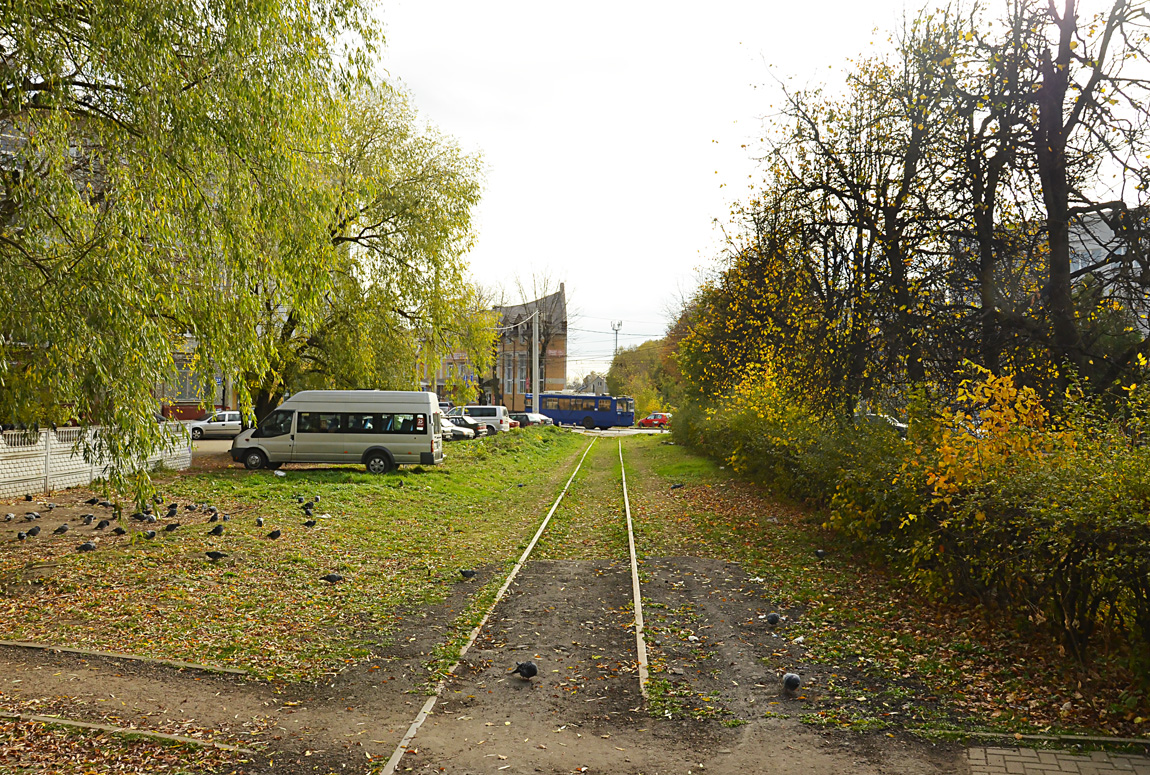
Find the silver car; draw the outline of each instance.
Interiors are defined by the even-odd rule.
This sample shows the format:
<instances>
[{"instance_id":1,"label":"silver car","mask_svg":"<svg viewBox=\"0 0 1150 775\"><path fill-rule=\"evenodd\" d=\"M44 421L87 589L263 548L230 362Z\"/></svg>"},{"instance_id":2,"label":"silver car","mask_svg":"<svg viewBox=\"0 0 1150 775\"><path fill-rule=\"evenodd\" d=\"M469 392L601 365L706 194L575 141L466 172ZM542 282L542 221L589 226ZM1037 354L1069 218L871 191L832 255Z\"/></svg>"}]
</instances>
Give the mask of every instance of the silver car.
<instances>
[{"instance_id":1,"label":"silver car","mask_svg":"<svg viewBox=\"0 0 1150 775\"><path fill-rule=\"evenodd\" d=\"M197 440L210 437L231 438L236 436L243 430L241 413L237 411L219 411L201 420L190 423L190 431L193 439Z\"/></svg>"}]
</instances>

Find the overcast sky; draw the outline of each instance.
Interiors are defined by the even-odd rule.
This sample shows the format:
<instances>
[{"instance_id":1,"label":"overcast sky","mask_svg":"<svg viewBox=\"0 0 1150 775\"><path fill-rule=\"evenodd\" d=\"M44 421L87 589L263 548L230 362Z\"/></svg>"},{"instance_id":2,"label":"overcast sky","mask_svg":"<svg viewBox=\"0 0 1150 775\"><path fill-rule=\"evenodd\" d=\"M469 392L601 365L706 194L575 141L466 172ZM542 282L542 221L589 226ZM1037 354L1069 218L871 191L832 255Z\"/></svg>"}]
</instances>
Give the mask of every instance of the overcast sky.
<instances>
[{"instance_id":1,"label":"overcast sky","mask_svg":"<svg viewBox=\"0 0 1150 775\"><path fill-rule=\"evenodd\" d=\"M732 202L746 198L757 176L753 155L762 123L778 96L777 78L794 85L839 84L845 60L870 50L876 26L885 33L900 24L904 1L822 2L599 3L481 2L474 0L382 0L379 12L387 38L383 67L410 90L424 118L484 157L487 173L484 199L477 213L478 242L468 261L479 283L513 290L515 279L543 275L565 283L571 312L568 375L607 370L614 346L611 320L621 320L620 347L663 335L672 311L720 249L723 239L714 222L726 222Z\"/></svg>"}]
</instances>

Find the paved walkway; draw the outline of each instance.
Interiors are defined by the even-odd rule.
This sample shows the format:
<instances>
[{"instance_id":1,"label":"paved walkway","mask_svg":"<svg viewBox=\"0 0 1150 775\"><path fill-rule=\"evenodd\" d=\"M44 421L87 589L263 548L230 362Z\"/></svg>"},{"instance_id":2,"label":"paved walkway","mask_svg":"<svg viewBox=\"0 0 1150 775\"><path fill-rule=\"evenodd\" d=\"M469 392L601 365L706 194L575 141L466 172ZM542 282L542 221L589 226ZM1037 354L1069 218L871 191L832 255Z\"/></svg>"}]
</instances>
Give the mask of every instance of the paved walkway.
<instances>
[{"instance_id":1,"label":"paved walkway","mask_svg":"<svg viewBox=\"0 0 1150 775\"><path fill-rule=\"evenodd\" d=\"M1150 759L1144 756L1113 754L1098 752L1084 754L1017 748L978 747L968 749L967 758L971 775L1065 775L1069 774L1086 775L1150 775Z\"/></svg>"}]
</instances>

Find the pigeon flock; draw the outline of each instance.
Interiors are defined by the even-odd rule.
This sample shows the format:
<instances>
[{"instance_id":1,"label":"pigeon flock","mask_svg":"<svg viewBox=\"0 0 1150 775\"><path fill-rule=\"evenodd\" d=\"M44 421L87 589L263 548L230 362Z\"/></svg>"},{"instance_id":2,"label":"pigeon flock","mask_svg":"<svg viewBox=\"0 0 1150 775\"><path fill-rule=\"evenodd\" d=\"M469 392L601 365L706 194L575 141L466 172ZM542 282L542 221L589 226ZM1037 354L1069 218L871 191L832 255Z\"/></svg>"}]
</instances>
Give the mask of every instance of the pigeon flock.
<instances>
[{"instance_id":1,"label":"pigeon flock","mask_svg":"<svg viewBox=\"0 0 1150 775\"><path fill-rule=\"evenodd\" d=\"M205 534L210 537L223 537L231 517L212 505L191 503L184 506L183 521L179 521L180 504L173 502L164 507L162 498L158 494L154 499L156 506L148 505L127 517L125 522L138 522L140 527L134 534L145 540L153 540L161 533L170 534L195 528L190 522L198 515L207 515L203 525L214 523ZM112 526L111 533L117 536L125 536L130 532L122 525L112 525L118 517L116 504L93 496L82 503L86 506L111 510L107 518L99 518L96 513L80 514L76 523L64 522L51 531L52 536L69 536L85 528L93 530L93 539ZM23 542L34 539L41 533L41 526L35 523L43 517L38 511L30 510L24 514L6 513L3 517L3 522L13 522L19 519L23 529L16 532L16 540ZM318 526L313 511L320 499L318 495L309 500L297 495L292 498L300 504L304 515L303 527L310 529ZM76 553L85 553L97 551L99 541L88 539L74 547ZM204 553L210 563L217 563L230 555L212 548ZM343 580L343 576L336 573L328 573L319 579L333 585ZM265 539L275 540L286 534L282 528L276 528L266 534ZM42 507L49 513L60 507L54 503L47 503ZM257 528L264 527L264 517L256 517L254 523ZM32 496L25 496L25 502L32 502Z\"/></svg>"}]
</instances>

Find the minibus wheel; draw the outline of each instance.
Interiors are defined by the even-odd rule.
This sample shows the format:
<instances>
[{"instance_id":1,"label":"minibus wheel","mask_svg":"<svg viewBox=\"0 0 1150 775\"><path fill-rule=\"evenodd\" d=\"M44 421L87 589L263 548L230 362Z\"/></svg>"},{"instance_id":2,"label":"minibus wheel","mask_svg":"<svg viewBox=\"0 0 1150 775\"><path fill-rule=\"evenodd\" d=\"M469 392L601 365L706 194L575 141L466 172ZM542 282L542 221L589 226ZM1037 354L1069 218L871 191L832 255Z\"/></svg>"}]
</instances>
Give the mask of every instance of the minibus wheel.
<instances>
[{"instance_id":1,"label":"minibus wheel","mask_svg":"<svg viewBox=\"0 0 1150 775\"><path fill-rule=\"evenodd\" d=\"M377 451L371 453L365 458L364 462L367 472L375 474L384 474L391 470L392 466L391 462L388 456L381 452Z\"/></svg>"},{"instance_id":2,"label":"minibus wheel","mask_svg":"<svg viewBox=\"0 0 1150 775\"><path fill-rule=\"evenodd\" d=\"M252 449L245 453L244 458L244 465L247 470L256 470L267 466L267 457L263 452L257 449Z\"/></svg>"}]
</instances>

